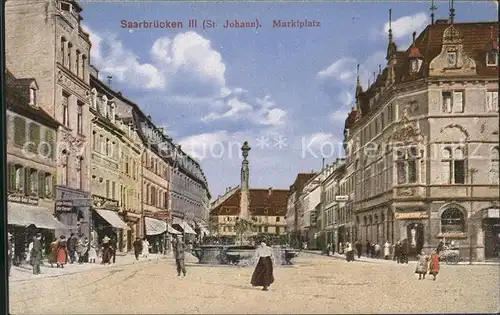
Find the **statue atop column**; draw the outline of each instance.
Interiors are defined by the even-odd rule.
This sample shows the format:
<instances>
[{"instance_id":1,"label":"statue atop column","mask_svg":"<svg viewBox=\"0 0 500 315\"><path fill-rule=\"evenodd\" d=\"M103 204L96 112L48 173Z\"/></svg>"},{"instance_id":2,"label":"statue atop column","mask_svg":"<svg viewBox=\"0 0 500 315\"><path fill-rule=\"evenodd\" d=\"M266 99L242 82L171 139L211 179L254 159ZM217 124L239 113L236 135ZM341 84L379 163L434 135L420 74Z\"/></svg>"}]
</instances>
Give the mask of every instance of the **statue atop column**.
<instances>
[{"instance_id":1,"label":"statue atop column","mask_svg":"<svg viewBox=\"0 0 500 315\"><path fill-rule=\"evenodd\" d=\"M250 192L249 194L249 165L248 156L251 149L247 141L246 140L241 148L243 159L241 167L241 173L240 196L240 211L239 216L240 224L248 226L246 228L242 228L245 232L245 236L250 232L251 226L250 228L251 223L249 220ZM242 239L242 244L244 241Z\"/></svg>"},{"instance_id":2,"label":"statue atop column","mask_svg":"<svg viewBox=\"0 0 500 315\"><path fill-rule=\"evenodd\" d=\"M241 149L243 158L241 170L241 189L249 189L249 161L247 160L251 147L249 146L247 141L245 141Z\"/></svg>"}]
</instances>

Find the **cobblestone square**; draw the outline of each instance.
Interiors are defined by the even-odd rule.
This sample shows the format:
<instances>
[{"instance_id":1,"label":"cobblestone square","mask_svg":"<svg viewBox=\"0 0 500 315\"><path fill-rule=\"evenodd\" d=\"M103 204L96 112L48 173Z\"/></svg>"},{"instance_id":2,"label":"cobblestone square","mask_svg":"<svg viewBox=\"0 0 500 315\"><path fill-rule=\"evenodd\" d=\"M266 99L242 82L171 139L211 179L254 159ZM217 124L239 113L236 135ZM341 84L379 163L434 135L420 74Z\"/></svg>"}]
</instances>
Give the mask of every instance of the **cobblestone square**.
<instances>
[{"instance_id":1,"label":"cobblestone square","mask_svg":"<svg viewBox=\"0 0 500 315\"><path fill-rule=\"evenodd\" d=\"M214 266L204 266L192 262L187 264L188 273L186 278L176 278L175 263L171 258L136 264L99 268L79 273L55 277L11 282L10 287L10 304L12 314L95 314L198 313L253 314L276 313L392 313L499 312L498 280L500 275L498 265L483 266L473 265L443 265L436 282L430 278L420 282L414 273L415 261L403 266L386 262L351 262L318 255L302 253L292 267L276 267L274 272L276 280L267 293L249 284L253 268Z\"/></svg>"}]
</instances>

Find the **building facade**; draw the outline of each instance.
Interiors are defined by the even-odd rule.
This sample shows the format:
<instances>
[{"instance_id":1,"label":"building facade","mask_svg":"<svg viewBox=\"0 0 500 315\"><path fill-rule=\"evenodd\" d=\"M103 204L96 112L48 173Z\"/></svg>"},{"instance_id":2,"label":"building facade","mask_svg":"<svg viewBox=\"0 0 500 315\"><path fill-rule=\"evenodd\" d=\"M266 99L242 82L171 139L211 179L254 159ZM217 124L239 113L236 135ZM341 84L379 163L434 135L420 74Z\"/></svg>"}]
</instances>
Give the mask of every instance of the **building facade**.
<instances>
[{"instance_id":1,"label":"building facade","mask_svg":"<svg viewBox=\"0 0 500 315\"><path fill-rule=\"evenodd\" d=\"M54 153L57 163L57 183L55 191L56 205L56 214L63 223L72 227L71 231L90 236L90 196L89 192L90 154L88 147L90 124L89 101L90 92L89 79L89 58L91 45L89 35L81 29L81 8L76 1L63 1L37 2L22 0L5 2L6 51L6 64L14 76L22 78L35 78L39 88L38 101L42 109L61 124L58 130L57 147ZM59 230L58 234L71 232L67 230Z\"/></svg>"},{"instance_id":2,"label":"building facade","mask_svg":"<svg viewBox=\"0 0 500 315\"><path fill-rule=\"evenodd\" d=\"M90 111L92 116L91 147L92 152L91 189L94 213L93 214L93 229L96 233L96 237L100 240L105 236L116 235L118 243L118 248L122 251L131 251L134 238L142 236L141 225L141 172L140 165L142 150L142 145L138 136L130 125L117 117L116 112L116 103L121 102L120 95L99 80L97 71L91 67L91 98Z\"/></svg>"},{"instance_id":3,"label":"building facade","mask_svg":"<svg viewBox=\"0 0 500 315\"><path fill-rule=\"evenodd\" d=\"M298 247L301 242L302 236L300 235L299 222L299 217L297 214L300 207L300 197L302 193L302 189L305 183L315 176L315 173L299 173L296 178L294 182L289 189L289 194L287 200L287 210L285 218L287 225L287 233L290 244L295 247Z\"/></svg>"},{"instance_id":4,"label":"building facade","mask_svg":"<svg viewBox=\"0 0 500 315\"><path fill-rule=\"evenodd\" d=\"M400 51L392 39L392 30L389 30L389 43L387 53L387 65L365 92L357 80L356 107L347 117L345 135L347 146L347 191L354 196L353 204L355 235L359 239L381 244L386 240L393 244L398 240L408 238L413 255L422 249L435 248L439 241L453 242L459 246L462 257L481 260L495 256L495 246L500 232L498 169L498 23L490 22L456 23L452 12L449 20L439 20L429 26L418 36L414 33L413 44L406 50Z\"/></svg>"},{"instance_id":5,"label":"building facade","mask_svg":"<svg viewBox=\"0 0 500 315\"><path fill-rule=\"evenodd\" d=\"M323 170L309 180L309 181L305 183L300 196L300 206L297 210L299 230L302 237L302 243L307 244L307 248L318 248L319 237L321 226L318 226L318 217L321 211L322 183L325 172Z\"/></svg>"}]
</instances>

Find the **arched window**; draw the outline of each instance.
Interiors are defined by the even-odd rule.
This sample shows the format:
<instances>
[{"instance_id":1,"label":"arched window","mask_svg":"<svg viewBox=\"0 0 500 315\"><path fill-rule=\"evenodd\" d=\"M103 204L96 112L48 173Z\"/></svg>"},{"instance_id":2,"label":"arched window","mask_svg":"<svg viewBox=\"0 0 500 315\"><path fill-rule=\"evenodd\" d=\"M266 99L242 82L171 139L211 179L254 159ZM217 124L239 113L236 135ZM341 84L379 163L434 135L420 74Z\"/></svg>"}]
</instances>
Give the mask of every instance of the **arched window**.
<instances>
[{"instance_id":1,"label":"arched window","mask_svg":"<svg viewBox=\"0 0 500 315\"><path fill-rule=\"evenodd\" d=\"M465 233L465 220L463 211L457 208L449 208L444 211L441 215L441 233Z\"/></svg>"},{"instance_id":2,"label":"arched window","mask_svg":"<svg viewBox=\"0 0 500 315\"><path fill-rule=\"evenodd\" d=\"M491 155L490 176L490 183L498 185L499 181L499 147L497 146L492 149Z\"/></svg>"},{"instance_id":3,"label":"arched window","mask_svg":"<svg viewBox=\"0 0 500 315\"><path fill-rule=\"evenodd\" d=\"M449 184L465 184L465 161L463 151L463 149L459 147L455 148L447 147L442 150L442 166L443 177L444 183Z\"/></svg>"}]
</instances>

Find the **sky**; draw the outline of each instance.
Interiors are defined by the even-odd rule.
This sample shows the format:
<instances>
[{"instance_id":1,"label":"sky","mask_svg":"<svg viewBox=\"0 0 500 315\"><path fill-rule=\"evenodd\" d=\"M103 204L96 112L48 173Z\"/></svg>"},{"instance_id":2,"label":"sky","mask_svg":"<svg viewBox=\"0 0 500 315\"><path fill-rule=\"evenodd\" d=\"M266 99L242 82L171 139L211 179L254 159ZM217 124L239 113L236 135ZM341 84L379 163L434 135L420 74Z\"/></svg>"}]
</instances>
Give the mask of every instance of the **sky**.
<instances>
[{"instance_id":1,"label":"sky","mask_svg":"<svg viewBox=\"0 0 500 315\"><path fill-rule=\"evenodd\" d=\"M226 187L240 185L241 148L244 141L250 144L250 188L288 189L299 172L319 171L324 164L330 164L343 154L342 144L344 123L347 113L354 105L353 95L356 81L356 65L360 64L361 83L366 86L380 66L384 67L388 38L389 9L392 9L392 26L394 38L399 49L405 49L411 44L413 32L420 33L430 21L430 1L394 2L312 2L308 3L276 2L185 3L177 2L80 2L83 8L83 28L91 34L91 64L97 67L102 80L111 75L111 86L136 103L186 152L199 161L206 176L213 199L224 193ZM455 21L497 21L498 7L495 1L459 2L455 1ZM134 28L121 28L123 21L182 21L184 28ZM319 21L319 26L304 28L273 28L273 20ZM260 28L223 28L225 20L252 21L258 19ZM449 17L448 1L437 2L436 19ZM204 20L215 21L217 28L202 28ZM198 21L198 28L188 28L190 18Z\"/></svg>"}]
</instances>

